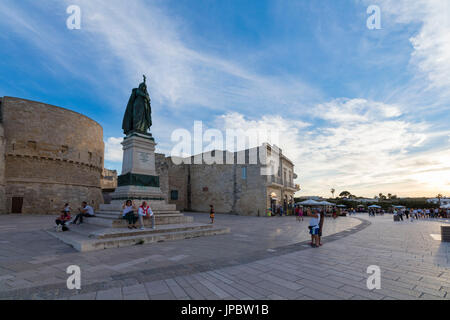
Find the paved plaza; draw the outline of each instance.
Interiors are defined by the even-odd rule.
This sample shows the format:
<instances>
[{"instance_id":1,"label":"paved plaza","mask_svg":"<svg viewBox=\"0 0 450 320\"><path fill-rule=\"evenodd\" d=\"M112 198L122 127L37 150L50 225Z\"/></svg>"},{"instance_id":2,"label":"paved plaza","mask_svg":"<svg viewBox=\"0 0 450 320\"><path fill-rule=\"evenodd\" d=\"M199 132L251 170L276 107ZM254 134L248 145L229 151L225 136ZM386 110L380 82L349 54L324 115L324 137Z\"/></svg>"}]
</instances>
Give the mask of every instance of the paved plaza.
<instances>
[{"instance_id":1,"label":"paved plaza","mask_svg":"<svg viewBox=\"0 0 450 320\"><path fill-rule=\"evenodd\" d=\"M280 217L264 218L223 215L217 215L217 224L231 228L230 234L91 252L81 253L52 237L45 232L52 224L54 217L44 216L0 216L0 299L247 299L450 299L450 251L448 243L441 243L439 239L440 225L449 221L422 221L393 223L391 215L372 217L360 214L355 217L326 218L324 228L324 246L314 249L309 246L308 219L300 223L293 217ZM66 268L70 265L77 265L81 267L82 289L78 291L66 289ZM381 267L381 289L371 291L366 288L367 268L370 264ZM194 216L197 222L208 222L208 214L186 213Z\"/></svg>"}]
</instances>

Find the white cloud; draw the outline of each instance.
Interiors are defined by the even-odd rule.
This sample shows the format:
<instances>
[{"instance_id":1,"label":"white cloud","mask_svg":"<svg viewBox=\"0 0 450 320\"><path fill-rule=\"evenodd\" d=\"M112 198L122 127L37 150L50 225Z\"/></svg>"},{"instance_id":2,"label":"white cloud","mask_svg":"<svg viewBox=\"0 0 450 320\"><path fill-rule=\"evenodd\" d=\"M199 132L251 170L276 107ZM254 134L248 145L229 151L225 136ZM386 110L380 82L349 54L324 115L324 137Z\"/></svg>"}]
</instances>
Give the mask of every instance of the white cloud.
<instances>
[{"instance_id":1,"label":"white cloud","mask_svg":"<svg viewBox=\"0 0 450 320\"><path fill-rule=\"evenodd\" d=\"M450 152L445 144L434 150L430 150L425 153L418 153L419 148L425 146L429 138L436 135L428 123L420 122L410 122L395 118L400 115L399 107L358 99L337 99L317 106L314 116L327 122L324 126L318 127L308 126L286 117L264 117L260 120L247 120L244 116L237 114L229 114L219 117L222 122L248 129L253 128L280 128L282 135L280 146L285 154L294 161L299 178L297 182L302 186L302 194L324 194L324 190L328 190L332 187L340 191L347 189L355 194L373 197L380 192L386 193L390 192L405 195L411 194L422 195L424 191L432 195L439 190L445 190L446 177L450 175L448 164ZM444 137L449 133L441 133ZM331 110L329 115L326 110Z\"/></svg>"},{"instance_id":2,"label":"white cloud","mask_svg":"<svg viewBox=\"0 0 450 320\"><path fill-rule=\"evenodd\" d=\"M316 117L324 119L334 123L348 124L353 123L360 123L372 121L385 118L386 119L400 116L402 114L399 107L378 102L370 101L363 99L356 99L340 98L332 101L320 104L312 110L312 114Z\"/></svg>"},{"instance_id":3,"label":"white cloud","mask_svg":"<svg viewBox=\"0 0 450 320\"><path fill-rule=\"evenodd\" d=\"M302 102L319 97L321 93L298 78L290 78L261 75L229 57L218 56L207 52L201 47L195 47L194 41L180 19L175 19L155 4L140 0L130 2L103 0L94 1L81 0L77 1L83 11L83 26L82 32L86 34L87 44L92 47L102 45L102 51L118 59L113 63L119 65L125 81L135 85L143 72L149 77L152 98L158 100L158 104L163 104L170 108L183 108L194 105L214 109L224 110L236 106L251 109L257 104L262 108L272 108L275 103L284 108L294 108ZM101 59L99 63L106 63ZM67 0L68 5L72 1Z\"/></svg>"},{"instance_id":4,"label":"white cloud","mask_svg":"<svg viewBox=\"0 0 450 320\"><path fill-rule=\"evenodd\" d=\"M115 162L122 162L123 158L123 152L121 143L124 139L122 138L109 137L105 142L105 159L106 161Z\"/></svg>"},{"instance_id":5,"label":"white cloud","mask_svg":"<svg viewBox=\"0 0 450 320\"><path fill-rule=\"evenodd\" d=\"M450 33L450 6L449 1L445 0L380 0L375 3L381 6L383 21L389 24L384 29L390 28L393 23L411 24L416 23L420 23L420 30L409 39L413 49L411 56L411 63L417 68L419 80L424 77L429 83L429 89L433 88L440 89L445 88L447 91L450 87L450 45L449 37ZM365 4L373 3L373 0L365 0Z\"/></svg>"}]
</instances>

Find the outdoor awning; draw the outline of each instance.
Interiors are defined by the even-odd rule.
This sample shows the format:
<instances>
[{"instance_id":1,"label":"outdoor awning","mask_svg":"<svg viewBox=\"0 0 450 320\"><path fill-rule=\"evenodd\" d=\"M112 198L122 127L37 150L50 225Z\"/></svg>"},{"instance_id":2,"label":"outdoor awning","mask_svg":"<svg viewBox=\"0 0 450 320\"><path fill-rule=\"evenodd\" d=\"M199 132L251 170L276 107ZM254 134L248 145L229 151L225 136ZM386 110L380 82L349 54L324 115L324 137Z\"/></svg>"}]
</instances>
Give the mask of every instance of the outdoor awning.
<instances>
[{"instance_id":1,"label":"outdoor awning","mask_svg":"<svg viewBox=\"0 0 450 320\"><path fill-rule=\"evenodd\" d=\"M307 200L296 204L307 206L318 206L323 205L319 202L314 200L309 199L311 200Z\"/></svg>"},{"instance_id":2,"label":"outdoor awning","mask_svg":"<svg viewBox=\"0 0 450 320\"><path fill-rule=\"evenodd\" d=\"M320 205L329 206L336 206L334 205L336 204L325 201L320 201L320 203L319 201Z\"/></svg>"}]
</instances>

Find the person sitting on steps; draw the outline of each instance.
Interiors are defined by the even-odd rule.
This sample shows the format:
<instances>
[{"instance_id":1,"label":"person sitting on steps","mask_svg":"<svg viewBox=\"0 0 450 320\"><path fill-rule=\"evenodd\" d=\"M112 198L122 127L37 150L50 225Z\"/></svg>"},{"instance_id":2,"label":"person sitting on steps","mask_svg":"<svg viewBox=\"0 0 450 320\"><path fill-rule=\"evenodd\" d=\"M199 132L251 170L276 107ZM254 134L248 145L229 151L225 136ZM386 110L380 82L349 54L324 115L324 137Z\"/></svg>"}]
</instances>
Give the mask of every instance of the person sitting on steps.
<instances>
[{"instance_id":1,"label":"person sitting on steps","mask_svg":"<svg viewBox=\"0 0 450 320\"><path fill-rule=\"evenodd\" d=\"M122 218L128 221L128 228L131 229L137 229L136 224L136 222L137 220L135 215L134 212L136 209L136 208L131 200L128 200L124 203L123 208Z\"/></svg>"},{"instance_id":2,"label":"person sitting on steps","mask_svg":"<svg viewBox=\"0 0 450 320\"><path fill-rule=\"evenodd\" d=\"M140 229L142 230L146 229L144 227L144 219L148 219L151 218L152 222L152 229L155 229L155 217L150 207L148 206L146 201L143 201L141 206L139 207L138 211L139 221L141 226Z\"/></svg>"},{"instance_id":3,"label":"person sitting on steps","mask_svg":"<svg viewBox=\"0 0 450 320\"><path fill-rule=\"evenodd\" d=\"M67 231L69 230L65 224L71 220L70 211L67 211L63 210L59 218L55 220L56 226L56 231L59 232L63 231ZM67 204L66 206L68 206Z\"/></svg>"},{"instance_id":4,"label":"person sitting on steps","mask_svg":"<svg viewBox=\"0 0 450 320\"><path fill-rule=\"evenodd\" d=\"M85 200L82 204L82 208L79 208L79 212L73 222L73 224L77 224L78 219L80 221L79 224L83 223L83 217L95 217L94 209L91 206L87 205L87 203Z\"/></svg>"}]
</instances>

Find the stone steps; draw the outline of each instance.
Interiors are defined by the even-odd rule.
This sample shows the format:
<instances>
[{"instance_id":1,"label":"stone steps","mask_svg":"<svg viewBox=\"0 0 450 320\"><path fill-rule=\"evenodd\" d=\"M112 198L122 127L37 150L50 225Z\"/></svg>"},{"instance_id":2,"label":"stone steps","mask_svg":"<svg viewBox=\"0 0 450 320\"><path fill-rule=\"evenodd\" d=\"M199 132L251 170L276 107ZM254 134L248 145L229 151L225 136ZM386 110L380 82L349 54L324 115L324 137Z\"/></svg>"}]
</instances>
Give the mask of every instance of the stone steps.
<instances>
[{"instance_id":1,"label":"stone steps","mask_svg":"<svg viewBox=\"0 0 450 320\"><path fill-rule=\"evenodd\" d=\"M163 201L159 201L158 203L152 202L154 201L149 201L152 211L166 210L171 211L176 211L176 205L174 204L168 204ZM122 211L123 209L123 202L119 202L121 203L101 204L100 207L100 211Z\"/></svg>"},{"instance_id":2,"label":"stone steps","mask_svg":"<svg viewBox=\"0 0 450 320\"><path fill-rule=\"evenodd\" d=\"M94 224L100 226L112 228L126 228L128 224L126 220L122 219L118 219L118 213L113 216L108 215L106 216L101 216L89 218L85 218L84 221L88 224ZM162 215L155 215L155 222L156 226L163 225L173 224L190 223L194 221L193 217L180 214L166 214ZM144 226L151 226L151 219L144 219Z\"/></svg>"},{"instance_id":3,"label":"stone steps","mask_svg":"<svg viewBox=\"0 0 450 320\"><path fill-rule=\"evenodd\" d=\"M98 239L108 239L124 237L135 236L152 235L164 233L170 230L170 232L180 232L185 231L204 230L211 229L214 227L210 224L206 224L190 223L188 224L180 224L178 225L174 224L169 227L153 229L149 228L144 230L136 229L132 230L128 229L123 230L121 229L115 229L112 231L100 231L91 233L89 236Z\"/></svg>"},{"instance_id":4,"label":"stone steps","mask_svg":"<svg viewBox=\"0 0 450 320\"><path fill-rule=\"evenodd\" d=\"M98 211L94 214L97 216L101 216L104 217L113 216L116 218L123 216L121 211ZM182 215L182 213L178 211L174 210L158 210L152 212L156 215Z\"/></svg>"},{"instance_id":5,"label":"stone steps","mask_svg":"<svg viewBox=\"0 0 450 320\"><path fill-rule=\"evenodd\" d=\"M111 220L121 219L122 215L122 214L116 212L110 213L102 213L102 212L96 214L96 217L107 219L113 219ZM175 212L169 212L171 213L155 214L155 217L169 217L184 216L183 214Z\"/></svg>"},{"instance_id":6,"label":"stone steps","mask_svg":"<svg viewBox=\"0 0 450 320\"><path fill-rule=\"evenodd\" d=\"M173 225L160 227L155 230L125 230L120 232L115 230L107 229L99 229L94 231L93 226L74 226L67 232L63 232L47 231L47 233L62 241L77 250L83 252L140 245L168 241L187 239L198 237L225 234L230 232L230 228L217 227L212 225L194 224Z\"/></svg>"}]
</instances>

